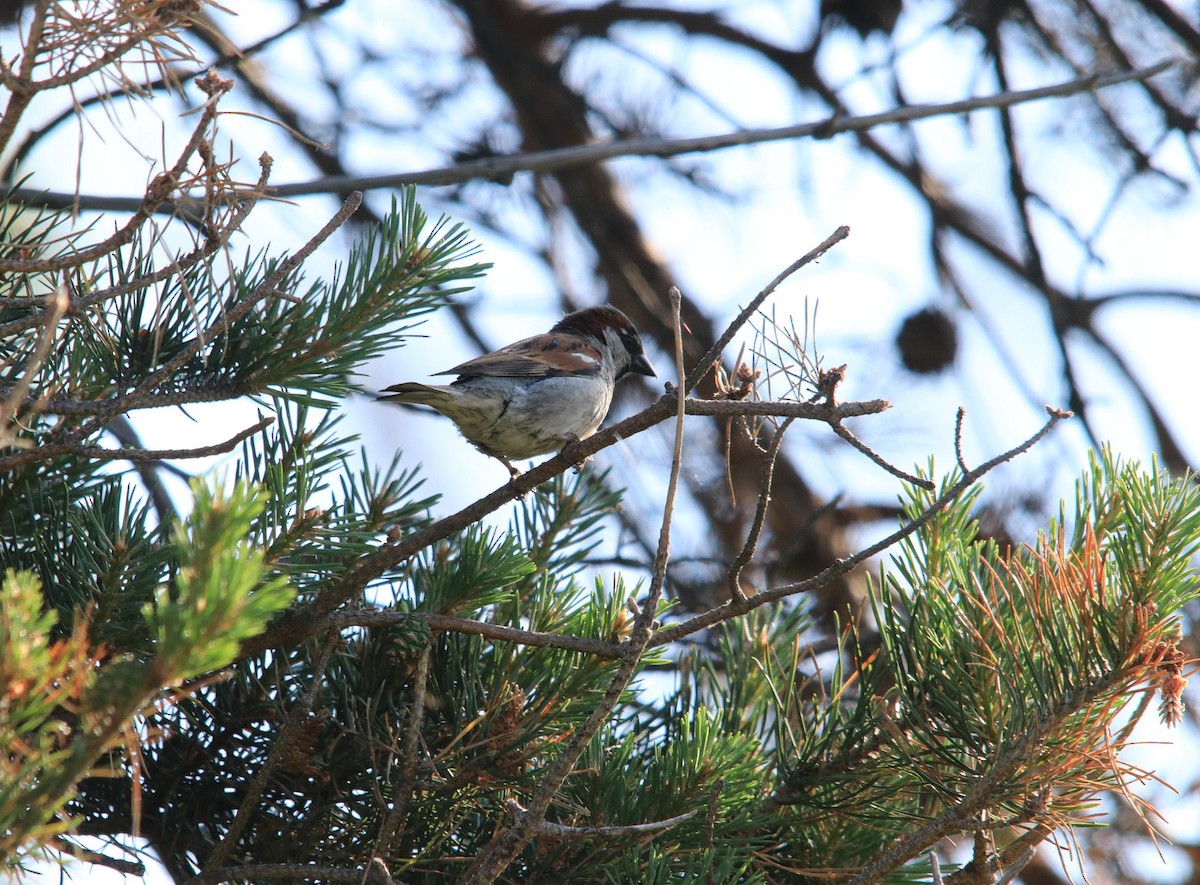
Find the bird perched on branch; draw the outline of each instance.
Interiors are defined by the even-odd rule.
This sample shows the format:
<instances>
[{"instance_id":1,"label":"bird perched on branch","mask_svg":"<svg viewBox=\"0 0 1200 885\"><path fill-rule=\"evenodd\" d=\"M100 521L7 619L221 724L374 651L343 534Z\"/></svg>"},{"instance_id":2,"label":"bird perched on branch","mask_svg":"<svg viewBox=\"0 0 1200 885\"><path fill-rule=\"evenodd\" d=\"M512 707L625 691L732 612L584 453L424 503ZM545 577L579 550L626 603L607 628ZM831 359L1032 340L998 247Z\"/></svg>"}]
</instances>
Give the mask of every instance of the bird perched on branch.
<instances>
[{"instance_id":1,"label":"bird perched on branch","mask_svg":"<svg viewBox=\"0 0 1200 885\"><path fill-rule=\"evenodd\" d=\"M379 400L429 406L454 421L463 436L482 452L502 462L514 478L520 473L510 462L554 451L593 434L608 414L616 383L631 373L655 376L644 354L640 335L625 314L612 306L598 306L568 314L547 333L530 337L437 374L459 376L452 384L440 385L406 382L386 388Z\"/></svg>"}]
</instances>

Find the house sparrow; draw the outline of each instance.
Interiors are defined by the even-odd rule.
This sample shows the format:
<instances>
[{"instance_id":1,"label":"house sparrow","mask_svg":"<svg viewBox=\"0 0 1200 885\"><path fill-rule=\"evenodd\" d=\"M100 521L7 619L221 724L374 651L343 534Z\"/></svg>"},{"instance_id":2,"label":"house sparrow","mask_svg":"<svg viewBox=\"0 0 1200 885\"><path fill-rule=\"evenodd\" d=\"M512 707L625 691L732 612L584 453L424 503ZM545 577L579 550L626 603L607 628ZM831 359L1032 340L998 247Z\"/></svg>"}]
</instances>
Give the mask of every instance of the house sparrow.
<instances>
[{"instance_id":1,"label":"house sparrow","mask_svg":"<svg viewBox=\"0 0 1200 885\"><path fill-rule=\"evenodd\" d=\"M607 415L616 383L630 373L655 376L644 354L639 334L623 311L610 306L598 306L571 313L555 324L548 333L527 338L438 374L460 376L448 386L406 382L386 388L378 400L427 405L454 421L465 438L482 452L502 462L514 478L520 474L509 461L528 458L556 450L593 434Z\"/></svg>"}]
</instances>

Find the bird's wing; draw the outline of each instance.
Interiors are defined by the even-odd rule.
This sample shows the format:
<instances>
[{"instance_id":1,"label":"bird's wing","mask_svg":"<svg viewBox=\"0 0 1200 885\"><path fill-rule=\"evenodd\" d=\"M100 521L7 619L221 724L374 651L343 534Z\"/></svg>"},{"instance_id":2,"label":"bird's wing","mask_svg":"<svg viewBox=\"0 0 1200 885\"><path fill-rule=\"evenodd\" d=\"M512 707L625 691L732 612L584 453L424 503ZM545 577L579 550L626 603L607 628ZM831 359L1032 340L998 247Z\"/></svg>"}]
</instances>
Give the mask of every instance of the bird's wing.
<instances>
[{"instance_id":1,"label":"bird's wing","mask_svg":"<svg viewBox=\"0 0 1200 885\"><path fill-rule=\"evenodd\" d=\"M568 334L546 334L519 341L492 353L478 357L438 374L466 377L491 376L537 378L559 377L568 375L591 376L600 373L602 353L590 339Z\"/></svg>"}]
</instances>

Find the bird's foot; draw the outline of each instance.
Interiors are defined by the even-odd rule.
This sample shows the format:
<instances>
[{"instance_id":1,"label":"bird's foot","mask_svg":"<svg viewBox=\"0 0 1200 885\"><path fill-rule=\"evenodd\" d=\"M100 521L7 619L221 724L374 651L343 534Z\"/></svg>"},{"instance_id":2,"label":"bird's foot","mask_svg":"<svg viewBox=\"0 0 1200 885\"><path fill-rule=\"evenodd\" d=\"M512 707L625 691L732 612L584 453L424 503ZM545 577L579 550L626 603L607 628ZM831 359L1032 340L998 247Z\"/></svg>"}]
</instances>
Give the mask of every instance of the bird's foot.
<instances>
[{"instance_id":1,"label":"bird's foot","mask_svg":"<svg viewBox=\"0 0 1200 885\"><path fill-rule=\"evenodd\" d=\"M580 437L573 433L570 433L563 436L564 444L564 449L581 441ZM589 455L573 466L574 473L578 474L585 464L593 460L593 456Z\"/></svg>"}]
</instances>

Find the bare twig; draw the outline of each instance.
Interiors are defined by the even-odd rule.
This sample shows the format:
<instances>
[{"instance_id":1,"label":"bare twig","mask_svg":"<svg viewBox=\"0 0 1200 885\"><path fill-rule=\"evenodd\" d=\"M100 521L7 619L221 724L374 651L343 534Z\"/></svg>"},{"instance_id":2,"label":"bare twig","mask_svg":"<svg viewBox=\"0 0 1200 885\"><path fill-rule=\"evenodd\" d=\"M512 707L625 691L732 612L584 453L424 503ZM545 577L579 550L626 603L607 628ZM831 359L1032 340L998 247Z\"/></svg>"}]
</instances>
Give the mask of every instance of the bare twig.
<instances>
[{"instance_id":1,"label":"bare twig","mask_svg":"<svg viewBox=\"0 0 1200 885\"><path fill-rule=\"evenodd\" d=\"M181 478L189 478L188 474L179 468L159 462L135 462L133 466L154 507L160 525L165 525L178 518L178 513L163 480L162 473L168 472ZM140 436L127 416L121 415L113 419L106 427L106 432L116 438L119 443L127 448L144 449Z\"/></svg>"},{"instance_id":2,"label":"bare twig","mask_svg":"<svg viewBox=\"0 0 1200 885\"><path fill-rule=\"evenodd\" d=\"M274 417L267 416L262 418L254 425L241 431L226 441L207 446L194 448L152 450L132 448L109 449L104 447L76 444L64 444L65 452L97 460L124 460L134 462L146 462L206 457L230 452L240 443L274 423Z\"/></svg>"},{"instance_id":3,"label":"bare twig","mask_svg":"<svg viewBox=\"0 0 1200 885\"><path fill-rule=\"evenodd\" d=\"M685 391L690 391L695 388L720 357L726 346L731 342L738 332L782 282L803 267L819 258L832 247L849 236L849 227L843 225L819 245L790 265L756 295L731 323L700 360L692 369L685 384Z\"/></svg>"},{"instance_id":4,"label":"bare twig","mask_svg":"<svg viewBox=\"0 0 1200 885\"><path fill-rule=\"evenodd\" d=\"M235 61L239 69L263 50L296 31L299 27L344 5L345 0L325 0L325 2L302 10L288 25L242 48L232 45L200 67L186 72L174 71L139 85L140 90L146 93L165 88L175 88L179 82L203 75L207 70L224 67ZM29 133L13 148L13 154L18 157L26 156L31 148L65 121L85 111L89 106L110 101L127 90L119 88L101 91L73 102L56 116ZM72 208L99 209L105 211L135 211L139 201L135 198L98 198L105 205L92 204L89 197L82 198L87 203L77 203L75 194L46 194L47 199L41 204L55 208ZM211 19L205 19L203 26L207 28L212 24Z\"/></svg>"},{"instance_id":5,"label":"bare twig","mask_svg":"<svg viewBox=\"0 0 1200 885\"><path fill-rule=\"evenodd\" d=\"M141 204L124 226L103 241L92 246L54 258L38 259L0 259L0 271L18 273L46 273L72 266L78 266L112 252L131 241L156 208L167 200L180 183L192 156L207 136L209 127L215 118L220 97L234 85L231 81L222 81L205 102L204 111L172 168L157 175L147 188Z\"/></svg>"},{"instance_id":6,"label":"bare twig","mask_svg":"<svg viewBox=\"0 0 1200 885\"><path fill-rule=\"evenodd\" d=\"M123 413L137 410L227 400L262 392L257 385L239 384L160 392L138 397L135 401L124 397L116 398L123 401L117 411ZM27 396L21 407L22 412L36 409L38 414L73 416L91 416L113 413L113 399L103 400L78 400L59 398L42 399Z\"/></svg>"},{"instance_id":7,"label":"bare twig","mask_svg":"<svg viewBox=\"0 0 1200 885\"><path fill-rule=\"evenodd\" d=\"M843 403L832 406L826 403L783 401L753 401L713 400L690 398L685 402L686 414L718 417L761 416L815 420L833 424L846 418L877 414L891 408L890 402L881 399Z\"/></svg>"},{"instance_id":8,"label":"bare twig","mask_svg":"<svg viewBox=\"0 0 1200 885\"><path fill-rule=\"evenodd\" d=\"M244 194L244 199L226 223L211 232L204 244L186 255L155 271L120 284L96 291L72 301L68 308L68 315L77 315L98 304L136 290L143 289L168 278L178 272L191 268L223 247L264 195L272 164L272 158L264 152L259 158L260 176L255 188ZM35 314L0 325L0 337L5 337L36 325L43 314Z\"/></svg>"},{"instance_id":9,"label":"bare twig","mask_svg":"<svg viewBox=\"0 0 1200 885\"><path fill-rule=\"evenodd\" d=\"M995 881L995 885L1007 885L1014 880L1020 874L1035 855L1036 851L1036 846L1030 846L1023 849L1020 855L1011 865L1007 867Z\"/></svg>"},{"instance_id":10,"label":"bare twig","mask_svg":"<svg viewBox=\"0 0 1200 885\"><path fill-rule=\"evenodd\" d=\"M18 71L12 71L5 62L2 69L4 85L9 89L9 98L4 112L0 117L0 152L3 152L16 129L19 120L37 91L33 86L33 75L42 41L50 4L46 1L35 4L29 28L24 39L23 53Z\"/></svg>"},{"instance_id":11,"label":"bare twig","mask_svg":"<svg viewBox=\"0 0 1200 885\"><path fill-rule=\"evenodd\" d=\"M693 810L689 812L659 821L629 825L607 826L572 826L544 820L531 821L530 825L537 835L549 835L561 838L618 838L622 837L652 835L696 817L697 811ZM515 820L521 820L527 818L529 812L513 799L509 799L505 804L506 809Z\"/></svg>"},{"instance_id":12,"label":"bare twig","mask_svg":"<svg viewBox=\"0 0 1200 885\"><path fill-rule=\"evenodd\" d=\"M26 364L16 382L9 391L3 402L0 402L0 445L7 445L14 438L8 426L18 412L35 377L48 355L58 331L59 324L67 309L69 298L65 287L60 286L55 289L49 306L44 315L42 331Z\"/></svg>"},{"instance_id":13,"label":"bare twig","mask_svg":"<svg viewBox=\"0 0 1200 885\"><path fill-rule=\"evenodd\" d=\"M51 839L48 844L53 849L82 862L106 867L124 875L140 877L146 877L146 867L142 862L110 857L102 853L89 850L67 839L59 837Z\"/></svg>"},{"instance_id":14,"label":"bare twig","mask_svg":"<svg viewBox=\"0 0 1200 885\"><path fill-rule=\"evenodd\" d=\"M887 472L905 481L922 488L929 490L934 489L934 484L930 481L909 473L893 465L877 453L840 422L835 422L830 425L834 433L863 454Z\"/></svg>"},{"instance_id":15,"label":"bare twig","mask_svg":"<svg viewBox=\"0 0 1200 885\"><path fill-rule=\"evenodd\" d=\"M402 612L391 609L373 610L339 611L320 621L323 628L342 629L355 626L370 627L390 626L416 620L425 622L432 630L482 636L492 640L513 642L525 646L558 648L610 659L618 659L622 653L622 646L616 643L561 634L532 631L486 622L432 612Z\"/></svg>"},{"instance_id":16,"label":"bare twig","mask_svg":"<svg viewBox=\"0 0 1200 885\"><path fill-rule=\"evenodd\" d=\"M954 438L954 446L956 461L959 467L965 474L969 469L966 463L962 447L962 436L964 424L965 412L965 408L961 406L956 411Z\"/></svg>"},{"instance_id":17,"label":"bare twig","mask_svg":"<svg viewBox=\"0 0 1200 885\"><path fill-rule=\"evenodd\" d=\"M745 594L741 587L741 574L754 555L764 522L771 495L775 463L786 431L795 419L790 416L777 428L763 459L759 498L753 522L744 545L730 567L728 573L728 583L731 596L734 600L745 600Z\"/></svg>"},{"instance_id":18,"label":"bare twig","mask_svg":"<svg viewBox=\"0 0 1200 885\"><path fill-rule=\"evenodd\" d=\"M187 881L187 885L215 885L222 882L239 882L260 879L289 879L300 882L311 882L316 881L342 883L349 885L362 885L365 875L369 875L376 859L372 858L367 870L327 865L297 863L291 864L245 864L206 870ZM366 880L373 884L375 879Z\"/></svg>"}]
</instances>

